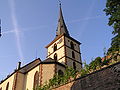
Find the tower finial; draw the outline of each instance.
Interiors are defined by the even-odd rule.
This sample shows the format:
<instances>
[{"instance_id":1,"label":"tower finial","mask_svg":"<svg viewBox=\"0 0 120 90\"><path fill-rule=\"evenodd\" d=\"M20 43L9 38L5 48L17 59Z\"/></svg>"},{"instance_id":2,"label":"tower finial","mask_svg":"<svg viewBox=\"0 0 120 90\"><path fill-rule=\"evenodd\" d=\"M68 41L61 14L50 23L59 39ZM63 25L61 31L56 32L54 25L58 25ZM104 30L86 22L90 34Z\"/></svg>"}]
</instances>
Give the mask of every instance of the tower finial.
<instances>
[{"instance_id":1,"label":"tower finial","mask_svg":"<svg viewBox=\"0 0 120 90\"><path fill-rule=\"evenodd\" d=\"M61 8L61 2L62 1L58 0L60 6Z\"/></svg>"},{"instance_id":2,"label":"tower finial","mask_svg":"<svg viewBox=\"0 0 120 90\"><path fill-rule=\"evenodd\" d=\"M1 33L1 18L0 21L0 38L2 34Z\"/></svg>"}]
</instances>

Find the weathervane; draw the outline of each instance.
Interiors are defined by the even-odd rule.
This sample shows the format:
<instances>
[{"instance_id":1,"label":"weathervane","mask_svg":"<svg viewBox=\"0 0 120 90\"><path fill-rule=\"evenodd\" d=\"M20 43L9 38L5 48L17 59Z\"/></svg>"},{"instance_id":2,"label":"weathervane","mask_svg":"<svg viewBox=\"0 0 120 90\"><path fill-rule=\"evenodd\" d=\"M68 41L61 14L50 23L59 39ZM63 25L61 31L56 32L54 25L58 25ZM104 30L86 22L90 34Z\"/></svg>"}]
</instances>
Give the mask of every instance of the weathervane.
<instances>
[{"instance_id":1,"label":"weathervane","mask_svg":"<svg viewBox=\"0 0 120 90\"><path fill-rule=\"evenodd\" d=\"M61 2L62 1L58 0L60 6L61 6Z\"/></svg>"}]
</instances>

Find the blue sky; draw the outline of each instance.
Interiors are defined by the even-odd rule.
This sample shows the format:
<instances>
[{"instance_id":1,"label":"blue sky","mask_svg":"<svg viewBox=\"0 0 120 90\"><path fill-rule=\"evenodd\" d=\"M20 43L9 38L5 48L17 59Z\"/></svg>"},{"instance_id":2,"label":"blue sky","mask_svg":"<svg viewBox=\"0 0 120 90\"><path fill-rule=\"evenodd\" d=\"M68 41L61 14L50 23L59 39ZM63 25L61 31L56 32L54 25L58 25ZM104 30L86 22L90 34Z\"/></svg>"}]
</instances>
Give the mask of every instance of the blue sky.
<instances>
[{"instance_id":1,"label":"blue sky","mask_svg":"<svg viewBox=\"0 0 120 90\"><path fill-rule=\"evenodd\" d=\"M46 53L47 54L46 50L44 47L54 39L56 31L58 19L59 11L59 4L57 0L0 0L0 17L2 21L2 36L0 39L0 80L4 79L7 75L13 72L17 65L17 62L20 61L22 62L22 66L32 61L37 57L41 58L43 61L46 57ZM105 7L106 0L61 0L64 18L70 34L71 36L82 43L80 49L81 47L82 59L83 61L86 60L88 64L92 59L98 56L104 57L103 56L103 48L107 47L106 48L110 47L111 38L113 37L111 33L112 31L112 27L107 26L108 19L103 11Z\"/></svg>"}]
</instances>

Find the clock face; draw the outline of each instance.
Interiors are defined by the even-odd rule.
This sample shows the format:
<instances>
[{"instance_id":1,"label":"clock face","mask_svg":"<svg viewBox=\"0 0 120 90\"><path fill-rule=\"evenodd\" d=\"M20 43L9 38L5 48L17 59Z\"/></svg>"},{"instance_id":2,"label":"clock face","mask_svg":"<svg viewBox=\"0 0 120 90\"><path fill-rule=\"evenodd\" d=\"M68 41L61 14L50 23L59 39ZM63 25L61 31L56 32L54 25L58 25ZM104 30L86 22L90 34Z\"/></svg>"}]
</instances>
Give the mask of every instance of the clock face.
<instances>
[{"instance_id":1,"label":"clock face","mask_svg":"<svg viewBox=\"0 0 120 90\"><path fill-rule=\"evenodd\" d=\"M62 41L62 38L58 41L59 45Z\"/></svg>"},{"instance_id":2,"label":"clock face","mask_svg":"<svg viewBox=\"0 0 120 90\"><path fill-rule=\"evenodd\" d=\"M56 43L59 44L64 40L62 38ZM54 45L51 47L54 48Z\"/></svg>"}]
</instances>

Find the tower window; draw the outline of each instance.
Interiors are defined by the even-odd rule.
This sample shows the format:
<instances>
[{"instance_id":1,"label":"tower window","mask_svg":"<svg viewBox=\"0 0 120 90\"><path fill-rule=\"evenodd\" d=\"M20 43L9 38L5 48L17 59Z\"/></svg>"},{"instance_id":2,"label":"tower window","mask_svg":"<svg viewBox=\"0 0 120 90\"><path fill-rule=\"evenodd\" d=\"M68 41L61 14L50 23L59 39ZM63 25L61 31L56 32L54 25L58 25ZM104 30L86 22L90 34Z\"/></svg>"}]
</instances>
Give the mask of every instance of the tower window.
<instances>
[{"instance_id":1,"label":"tower window","mask_svg":"<svg viewBox=\"0 0 120 90\"><path fill-rule=\"evenodd\" d=\"M76 70L76 64L77 63L73 62L73 69Z\"/></svg>"},{"instance_id":2,"label":"tower window","mask_svg":"<svg viewBox=\"0 0 120 90\"><path fill-rule=\"evenodd\" d=\"M74 46L73 42L70 42L71 49L74 49Z\"/></svg>"},{"instance_id":3,"label":"tower window","mask_svg":"<svg viewBox=\"0 0 120 90\"><path fill-rule=\"evenodd\" d=\"M57 54L55 52L54 56L54 60L57 61Z\"/></svg>"},{"instance_id":4,"label":"tower window","mask_svg":"<svg viewBox=\"0 0 120 90\"><path fill-rule=\"evenodd\" d=\"M57 49L57 44L54 44L54 50L52 51L56 51Z\"/></svg>"},{"instance_id":5,"label":"tower window","mask_svg":"<svg viewBox=\"0 0 120 90\"><path fill-rule=\"evenodd\" d=\"M75 55L73 51L72 52L72 58L75 58Z\"/></svg>"},{"instance_id":6,"label":"tower window","mask_svg":"<svg viewBox=\"0 0 120 90\"><path fill-rule=\"evenodd\" d=\"M62 70L58 70L58 74L59 76L63 76L64 74Z\"/></svg>"},{"instance_id":7,"label":"tower window","mask_svg":"<svg viewBox=\"0 0 120 90\"><path fill-rule=\"evenodd\" d=\"M34 83L33 88L36 90L36 89L39 84L39 74L37 70L34 76Z\"/></svg>"},{"instance_id":8,"label":"tower window","mask_svg":"<svg viewBox=\"0 0 120 90\"><path fill-rule=\"evenodd\" d=\"M6 90L8 90L9 86L9 81L6 86Z\"/></svg>"}]
</instances>

